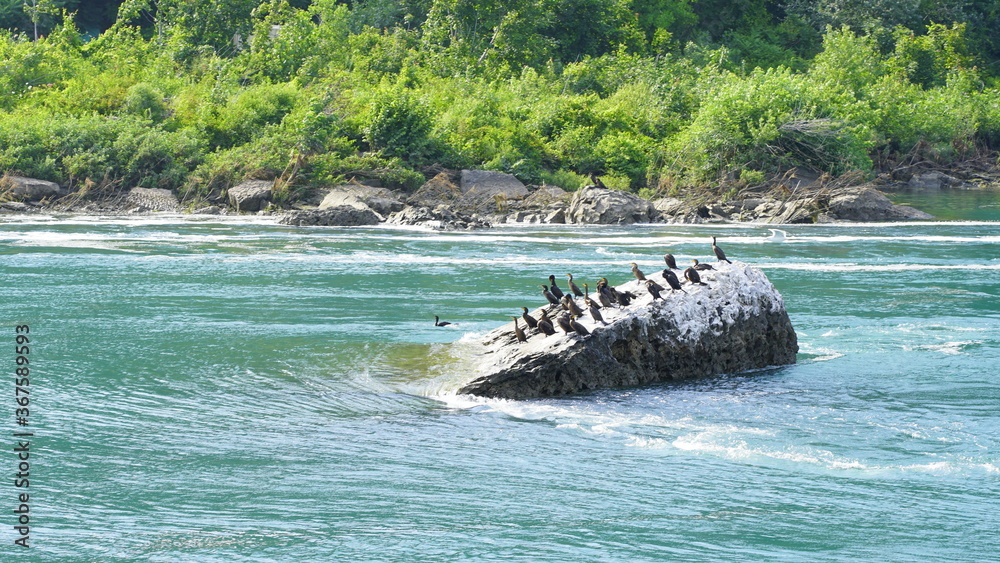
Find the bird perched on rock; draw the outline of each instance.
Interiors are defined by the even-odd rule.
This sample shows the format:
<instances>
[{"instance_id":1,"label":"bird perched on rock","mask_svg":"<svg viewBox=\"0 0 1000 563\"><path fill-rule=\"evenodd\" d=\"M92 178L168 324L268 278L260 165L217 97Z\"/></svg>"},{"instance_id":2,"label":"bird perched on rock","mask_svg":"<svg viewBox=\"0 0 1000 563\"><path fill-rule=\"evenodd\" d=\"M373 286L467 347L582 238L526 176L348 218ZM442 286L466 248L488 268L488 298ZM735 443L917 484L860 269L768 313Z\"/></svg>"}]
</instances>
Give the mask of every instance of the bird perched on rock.
<instances>
[{"instance_id":1,"label":"bird perched on rock","mask_svg":"<svg viewBox=\"0 0 1000 563\"><path fill-rule=\"evenodd\" d=\"M573 282L573 275L570 273L565 274L568 278L568 286L570 290L574 296L579 297L584 296L584 294L577 285Z\"/></svg>"},{"instance_id":2,"label":"bird perched on rock","mask_svg":"<svg viewBox=\"0 0 1000 563\"><path fill-rule=\"evenodd\" d=\"M589 330L580 323L575 320L579 317L573 314L569 321L571 327L578 335L582 336L586 336L590 334Z\"/></svg>"},{"instance_id":3,"label":"bird perched on rock","mask_svg":"<svg viewBox=\"0 0 1000 563\"><path fill-rule=\"evenodd\" d=\"M561 299L564 295L560 288L556 284L555 276L551 274L548 278L550 282L550 286L549 290L557 299Z\"/></svg>"},{"instance_id":4,"label":"bird perched on rock","mask_svg":"<svg viewBox=\"0 0 1000 563\"><path fill-rule=\"evenodd\" d=\"M453 324L447 321L440 321L438 316L434 316L435 321L434 326L438 327L442 327L447 326Z\"/></svg>"},{"instance_id":5,"label":"bird perched on rock","mask_svg":"<svg viewBox=\"0 0 1000 563\"><path fill-rule=\"evenodd\" d=\"M720 262L724 261L731 264L731 261L727 259L725 254L721 248L716 245L716 238L714 235L712 238L712 248L715 255Z\"/></svg>"},{"instance_id":6,"label":"bird perched on rock","mask_svg":"<svg viewBox=\"0 0 1000 563\"><path fill-rule=\"evenodd\" d=\"M695 268L696 267L688 267L684 272L685 279L686 279L691 283L705 286L709 285L701 281L700 276Z\"/></svg>"},{"instance_id":7,"label":"bird perched on rock","mask_svg":"<svg viewBox=\"0 0 1000 563\"><path fill-rule=\"evenodd\" d=\"M714 270L714 268L711 264L701 263L696 259L692 259L694 269L699 271L710 270Z\"/></svg>"},{"instance_id":8,"label":"bird perched on rock","mask_svg":"<svg viewBox=\"0 0 1000 563\"><path fill-rule=\"evenodd\" d=\"M560 328L567 334L568 334L576 331L571 324L568 316L564 314L557 317L556 321Z\"/></svg>"},{"instance_id":9,"label":"bird perched on rock","mask_svg":"<svg viewBox=\"0 0 1000 563\"><path fill-rule=\"evenodd\" d=\"M679 269L676 263L675 258L672 254L669 253L664 255L664 259L666 264L668 268L673 269Z\"/></svg>"},{"instance_id":10,"label":"bird perched on rock","mask_svg":"<svg viewBox=\"0 0 1000 563\"><path fill-rule=\"evenodd\" d=\"M588 309L591 316L595 321L603 324L607 324L600 312L595 302L588 299Z\"/></svg>"},{"instance_id":11,"label":"bird perched on rock","mask_svg":"<svg viewBox=\"0 0 1000 563\"><path fill-rule=\"evenodd\" d=\"M519 342L526 342L527 338L525 333L518 325L517 321L518 317L514 316L510 316L514 321L514 330L516 338Z\"/></svg>"},{"instance_id":12,"label":"bird perched on rock","mask_svg":"<svg viewBox=\"0 0 1000 563\"><path fill-rule=\"evenodd\" d=\"M521 307L523 311L522 315L522 319L525 321L526 325L530 328L536 328L538 321L528 313L528 307Z\"/></svg>"},{"instance_id":13,"label":"bird perched on rock","mask_svg":"<svg viewBox=\"0 0 1000 563\"><path fill-rule=\"evenodd\" d=\"M681 286L679 280L674 272L669 269L664 269L662 273L665 280L668 284L672 290L679 290L685 293Z\"/></svg>"},{"instance_id":14,"label":"bird perched on rock","mask_svg":"<svg viewBox=\"0 0 1000 563\"><path fill-rule=\"evenodd\" d=\"M589 307L594 307L600 309L602 305L597 305L596 302L589 298L589 286L585 282L584 287L584 298L585 304Z\"/></svg>"},{"instance_id":15,"label":"bird perched on rock","mask_svg":"<svg viewBox=\"0 0 1000 563\"><path fill-rule=\"evenodd\" d=\"M566 294L561 300L563 307L573 315L577 315L579 316L583 314L582 309L577 305L572 297Z\"/></svg>"},{"instance_id":16,"label":"bird perched on rock","mask_svg":"<svg viewBox=\"0 0 1000 563\"><path fill-rule=\"evenodd\" d=\"M652 280L646 280L645 282L647 289L652 296L654 301L658 299L663 299L660 293L664 288Z\"/></svg>"},{"instance_id":17,"label":"bird perched on rock","mask_svg":"<svg viewBox=\"0 0 1000 563\"><path fill-rule=\"evenodd\" d=\"M543 289L542 294L550 304L555 305L559 305L560 303L559 299L555 297L553 293L550 291L548 286L544 285L540 285Z\"/></svg>"},{"instance_id":18,"label":"bird perched on rock","mask_svg":"<svg viewBox=\"0 0 1000 563\"><path fill-rule=\"evenodd\" d=\"M596 285L599 300L602 306L609 308L618 300L613 298L610 288L609 289L606 279L602 278Z\"/></svg>"},{"instance_id":19,"label":"bird perched on rock","mask_svg":"<svg viewBox=\"0 0 1000 563\"><path fill-rule=\"evenodd\" d=\"M638 267L636 262L630 263L632 267L632 271L638 281L645 281L646 279L642 271Z\"/></svg>"},{"instance_id":20,"label":"bird perched on rock","mask_svg":"<svg viewBox=\"0 0 1000 563\"><path fill-rule=\"evenodd\" d=\"M555 334L555 330L545 310L543 309L541 314L541 318L537 322L537 328L542 331L546 335L550 335Z\"/></svg>"}]
</instances>

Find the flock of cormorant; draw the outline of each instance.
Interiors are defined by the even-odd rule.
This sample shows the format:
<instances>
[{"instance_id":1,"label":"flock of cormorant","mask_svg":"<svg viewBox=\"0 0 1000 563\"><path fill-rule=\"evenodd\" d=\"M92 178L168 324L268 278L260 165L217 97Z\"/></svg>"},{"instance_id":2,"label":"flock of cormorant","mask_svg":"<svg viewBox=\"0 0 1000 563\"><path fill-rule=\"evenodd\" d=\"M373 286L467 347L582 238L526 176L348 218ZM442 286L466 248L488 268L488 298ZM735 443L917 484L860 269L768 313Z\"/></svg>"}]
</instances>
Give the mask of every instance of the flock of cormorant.
<instances>
[{"instance_id":1,"label":"flock of cormorant","mask_svg":"<svg viewBox=\"0 0 1000 563\"><path fill-rule=\"evenodd\" d=\"M596 284L596 301L590 297L588 284L583 284L583 291L574 283L573 274L567 273L568 280L566 293L558 286L554 275L548 276L549 285L540 285L542 294L550 306L541 309L539 319L530 315L527 307L522 307L521 317L513 316L515 338L520 342L526 342L529 335L518 323L522 319L528 329L534 329L548 336L556 333L556 326L568 335L572 333L584 338L591 332L577 320L588 313L596 323L607 324L600 312L601 308L626 307L638 296L629 291L617 291L603 276ZM668 253L663 256L666 266L662 274L671 292L678 291L685 293L680 280L673 270L680 270L673 255ZM645 285L653 300L664 299L662 293L667 290L653 280L647 279L636 263L631 262L631 270L636 279ZM683 270L683 277L690 285L709 286L700 279L699 271L714 270L712 265L692 259L692 265ZM712 249L718 261L732 264L712 236ZM442 321L435 315L435 326L440 327L451 325L449 321ZM576 303L576 297L583 297L586 311ZM554 321L549 313L556 315Z\"/></svg>"}]
</instances>

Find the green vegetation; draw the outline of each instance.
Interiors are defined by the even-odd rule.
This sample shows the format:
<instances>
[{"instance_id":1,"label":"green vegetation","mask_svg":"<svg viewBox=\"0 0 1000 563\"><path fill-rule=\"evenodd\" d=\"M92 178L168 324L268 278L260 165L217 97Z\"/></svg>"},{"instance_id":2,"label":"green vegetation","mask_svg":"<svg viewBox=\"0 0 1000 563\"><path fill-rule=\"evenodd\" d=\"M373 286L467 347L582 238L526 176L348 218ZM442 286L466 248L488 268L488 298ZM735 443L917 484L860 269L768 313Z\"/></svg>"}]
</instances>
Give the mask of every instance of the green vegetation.
<instances>
[{"instance_id":1,"label":"green vegetation","mask_svg":"<svg viewBox=\"0 0 1000 563\"><path fill-rule=\"evenodd\" d=\"M737 183L756 184L796 166L824 173L872 175L881 167L912 157L945 163L1000 149L1000 0L925 2L885 0L863 5L845 0L503 0L352 0L211 0L0 0L0 170L56 181L73 188L111 183L176 189L190 199L209 196L248 178L276 179L286 201L305 187L331 185L353 176L381 179L388 186L412 190L436 167L478 167L513 173L525 182L578 188L592 172L602 175L606 185L649 195Z\"/></svg>"}]
</instances>

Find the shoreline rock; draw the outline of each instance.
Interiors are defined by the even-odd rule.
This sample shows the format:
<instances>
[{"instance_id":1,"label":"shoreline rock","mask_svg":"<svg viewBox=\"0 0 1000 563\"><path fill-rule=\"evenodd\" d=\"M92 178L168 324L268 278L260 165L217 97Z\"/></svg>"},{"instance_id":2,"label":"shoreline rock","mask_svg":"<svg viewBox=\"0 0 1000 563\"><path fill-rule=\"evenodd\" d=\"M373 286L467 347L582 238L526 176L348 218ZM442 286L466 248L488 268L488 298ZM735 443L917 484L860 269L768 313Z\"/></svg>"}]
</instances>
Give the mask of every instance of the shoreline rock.
<instances>
[{"instance_id":1,"label":"shoreline rock","mask_svg":"<svg viewBox=\"0 0 1000 563\"><path fill-rule=\"evenodd\" d=\"M601 388L617 388L676 381L796 363L797 339L781 297L761 270L736 260L732 264L718 263L715 270L701 272L707 286L684 284L685 293L664 291L662 300L655 300L637 280L616 287L617 291L631 291L638 297L626 308L600 310L608 323L605 327L588 317L579 321L592 333L588 336L557 334L548 336L530 329L527 342L518 342L513 334L513 323L507 323L482 338L483 361L477 369L477 377L462 387L458 393L515 400L573 394ZM659 273L647 277L668 288Z\"/></svg>"}]
</instances>

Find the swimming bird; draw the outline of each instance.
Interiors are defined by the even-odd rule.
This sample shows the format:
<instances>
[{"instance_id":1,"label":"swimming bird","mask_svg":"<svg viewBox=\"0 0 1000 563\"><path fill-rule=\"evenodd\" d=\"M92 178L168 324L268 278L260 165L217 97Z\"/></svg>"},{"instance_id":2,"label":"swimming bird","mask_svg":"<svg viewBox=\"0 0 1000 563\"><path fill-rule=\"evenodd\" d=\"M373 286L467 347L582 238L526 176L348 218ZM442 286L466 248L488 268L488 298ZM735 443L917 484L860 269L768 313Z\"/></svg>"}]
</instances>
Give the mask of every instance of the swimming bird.
<instances>
[{"instance_id":1,"label":"swimming bird","mask_svg":"<svg viewBox=\"0 0 1000 563\"><path fill-rule=\"evenodd\" d=\"M631 263L633 273L637 279L637 280L642 281L646 280L646 279L642 271L640 270L635 262Z\"/></svg>"},{"instance_id":2,"label":"swimming bird","mask_svg":"<svg viewBox=\"0 0 1000 563\"><path fill-rule=\"evenodd\" d=\"M435 322L434 326L438 327L442 327L447 326L453 324L447 321L440 321L438 316L434 315Z\"/></svg>"},{"instance_id":3,"label":"swimming bird","mask_svg":"<svg viewBox=\"0 0 1000 563\"><path fill-rule=\"evenodd\" d=\"M652 280L646 280L645 282L647 289L652 296L654 301L658 299L663 299L660 293L664 288Z\"/></svg>"},{"instance_id":4,"label":"swimming bird","mask_svg":"<svg viewBox=\"0 0 1000 563\"><path fill-rule=\"evenodd\" d=\"M732 262L726 258L726 256L722 249L716 245L716 238L714 235L712 238L712 248L715 255L719 261L724 261L731 264Z\"/></svg>"},{"instance_id":5,"label":"swimming bird","mask_svg":"<svg viewBox=\"0 0 1000 563\"><path fill-rule=\"evenodd\" d=\"M569 323L571 327L575 332L581 336L586 336L590 334L589 330L580 323L575 320L579 317L576 314L570 317Z\"/></svg>"},{"instance_id":6,"label":"swimming bird","mask_svg":"<svg viewBox=\"0 0 1000 563\"><path fill-rule=\"evenodd\" d=\"M714 270L714 268L711 264L701 263L696 259L692 259L694 269L699 271L710 270Z\"/></svg>"},{"instance_id":7,"label":"swimming bird","mask_svg":"<svg viewBox=\"0 0 1000 563\"><path fill-rule=\"evenodd\" d=\"M691 283L706 286L709 285L701 281L700 276L695 268L696 267L688 267L684 272L685 279L687 279Z\"/></svg>"},{"instance_id":8,"label":"swimming bird","mask_svg":"<svg viewBox=\"0 0 1000 563\"><path fill-rule=\"evenodd\" d=\"M526 325L530 328L536 328L538 321L528 313L528 307L521 307L523 311L522 315L522 319L525 321Z\"/></svg>"},{"instance_id":9,"label":"swimming bird","mask_svg":"<svg viewBox=\"0 0 1000 563\"><path fill-rule=\"evenodd\" d=\"M561 289L557 287L555 277L554 275L550 275L548 278L550 282L550 291L557 299L561 299L564 295Z\"/></svg>"},{"instance_id":10,"label":"swimming bird","mask_svg":"<svg viewBox=\"0 0 1000 563\"><path fill-rule=\"evenodd\" d=\"M675 258L672 254L669 253L664 255L664 259L666 264L668 268L673 269L679 269L676 263Z\"/></svg>"},{"instance_id":11,"label":"swimming bird","mask_svg":"<svg viewBox=\"0 0 1000 563\"><path fill-rule=\"evenodd\" d=\"M559 306L560 302L549 289L549 287L545 285L540 285L543 289L543 295L550 304Z\"/></svg>"},{"instance_id":12,"label":"swimming bird","mask_svg":"<svg viewBox=\"0 0 1000 563\"><path fill-rule=\"evenodd\" d=\"M523 330L519 327L517 323L518 317L514 316L510 316L514 321L514 330L516 338L519 342L526 342L527 338Z\"/></svg>"},{"instance_id":13,"label":"swimming bird","mask_svg":"<svg viewBox=\"0 0 1000 563\"><path fill-rule=\"evenodd\" d=\"M569 288L573 295L579 297L584 296L584 294L574 282L573 280L573 276L570 272L565 275L569 278L568 284Z\"/></svg>"},{"instance_id":14,"label":"swimming bird","mask_svg":"<svg viewBox=\"0 0 1000 563\"><path fill-rule=\"evenodd\" d=\"M541 314L541 318L537 322L537 328L542 331L546 335L550 335L555 334L555 330L545 310L543 309Z\"/></svg>"},{"instance_id":15,"label":"swimming bird","mask_svg":"<svg viewBox=\"0 0 1000 563\"><path fill-rule=\"evenodd\" d=\"M681 286L679 280L674 272L669 269L664 269L662 273L665 280L668 284L672 290L679 290L685 293Z\"/></svg>"},{"instance_id":16,"label":"swimming bird","mask_svg":"<svg viewBox=\"0 0 1000 563\"><path fill-rule=\"evenodd\" d=\"M776 229L768 229L770 232L772 234L764 239L770 242L784 242L787 237L787 233L785 231Z\"/></svg>"}]
</instances>

